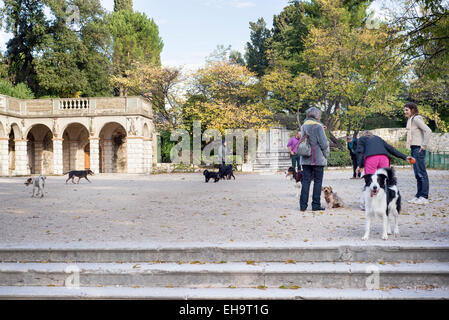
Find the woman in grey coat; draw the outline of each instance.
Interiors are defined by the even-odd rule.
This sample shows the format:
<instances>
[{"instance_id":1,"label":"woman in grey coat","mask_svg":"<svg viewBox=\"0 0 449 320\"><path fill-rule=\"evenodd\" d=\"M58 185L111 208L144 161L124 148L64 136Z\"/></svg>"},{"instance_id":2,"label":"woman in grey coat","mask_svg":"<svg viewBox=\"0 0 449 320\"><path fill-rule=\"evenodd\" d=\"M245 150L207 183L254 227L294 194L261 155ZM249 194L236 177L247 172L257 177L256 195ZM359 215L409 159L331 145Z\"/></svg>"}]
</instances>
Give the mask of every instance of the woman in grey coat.
<instances>
[{"instance_id":1,"label":"woman in grey coat","mask_svg":"<svg viewBox=\"0 0 449 320\"><path fill-rule=\"evenodd\" d=\"M312 198L312 211L320 211L325 210L320 201L321 196L324 168L327 164L327 159L330 153L329 143L326 136L321 119L321 111L315 107L311 107L306 112L306 119L301 128L301 136L303 137L308 136L311 149L311 157L301 156L300 160L303 170L303 180L300 199L300 210L303 211L307 210L310 187L312 179L314 183Z\"/></svg>"}]
</instances>

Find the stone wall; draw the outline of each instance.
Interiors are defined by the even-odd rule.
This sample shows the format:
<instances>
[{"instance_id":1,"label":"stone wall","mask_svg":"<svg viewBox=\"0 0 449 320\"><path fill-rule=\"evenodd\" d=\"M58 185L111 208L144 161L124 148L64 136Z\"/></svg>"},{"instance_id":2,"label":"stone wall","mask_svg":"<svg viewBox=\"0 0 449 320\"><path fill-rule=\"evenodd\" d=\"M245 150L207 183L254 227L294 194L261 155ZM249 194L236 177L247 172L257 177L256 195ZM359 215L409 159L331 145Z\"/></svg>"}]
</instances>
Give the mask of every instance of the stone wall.
<instances>
[{"instance_id":1,"label":"stone wall","mask_svg":"<svg viewBox=\"0 0 449 320\"><path fill-rule=\"evenodd\" d=\"M385 141L389 143L394 144L402 140L405 141L406 137L406 132L408 131L404 128L382 128L378 129L370 130L373 134L378 136L385 140ZM346 137L347 133L346 131L334 131L332 132L336 138L344 139Z\"/></svg>"},{"instance_id":2,"label":"stone wall","mask_svg":"<svg viewBox=\"0 0 449 320\"><path fill-rule=\"evenodd\" d=\"M380 129L370 130L372 133L381 137L390 144L394 144L400 141L406 141L406 136L407 130L404 128L382 128ZM442 134L440 133L432 133L432 134L427 150L434 152L449 152L449 133ZM346 138L346 131L334 131L333 134L338 138Z\"/></svg>"}]
</instances>

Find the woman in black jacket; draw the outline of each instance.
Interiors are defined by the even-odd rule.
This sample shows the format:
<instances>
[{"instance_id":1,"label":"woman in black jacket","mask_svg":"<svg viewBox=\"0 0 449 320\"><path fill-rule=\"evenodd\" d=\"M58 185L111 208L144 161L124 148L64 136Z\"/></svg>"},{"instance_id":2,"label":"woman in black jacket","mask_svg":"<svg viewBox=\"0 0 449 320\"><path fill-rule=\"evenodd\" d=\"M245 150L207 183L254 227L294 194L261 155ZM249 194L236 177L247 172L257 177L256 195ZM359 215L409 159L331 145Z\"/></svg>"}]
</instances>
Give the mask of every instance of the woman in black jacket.
<instances>
[{"instance_id":1,"label":"woman in black jacket","mask_svg":"<svg viewBox=\"0 0 449 320\"><path fill-rule=\"evenodd\" d=\"M389 155L405 160L409 163L414 159L410 156L406 156L387 143L381 138L368 131L364 131L361 136L357 141L357 147L356 151L357 157L357 164L358 166L356 170L357 173L361 172L362 165L364 165L364 174L374 174L377 169L390 167L390 162Z\"/></svg>"}]
</instances>

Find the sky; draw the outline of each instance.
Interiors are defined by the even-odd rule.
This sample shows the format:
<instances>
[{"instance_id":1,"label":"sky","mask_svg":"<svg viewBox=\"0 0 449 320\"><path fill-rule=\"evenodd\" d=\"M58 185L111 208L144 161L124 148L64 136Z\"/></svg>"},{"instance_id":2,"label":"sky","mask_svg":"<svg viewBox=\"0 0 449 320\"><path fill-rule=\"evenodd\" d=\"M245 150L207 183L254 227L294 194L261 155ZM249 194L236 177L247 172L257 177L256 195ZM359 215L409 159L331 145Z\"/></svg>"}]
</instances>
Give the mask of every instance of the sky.
<instances>
[{"instance_id":1,"label":"sky","mask_svg":"<svg viewBox=\"0 0 449 320\"><path fill-rule=\"evenodd\" d=\"M204 65L206 57L210 55L218 45L231 46L233 50L237 50L244 54L244 48L250 37L249 22L255 22L261 17L265 18L268 28L272 27L273 16L281 12L284 7L288 4L289 0L134 0L134 10L141 12L154 19L159 28L160 35L164 43L164 48L161 54L162 65L182 66L187 69L195 69ZM101 0L103 7L109 11L113 10L113 0Z\"/></svg>"},{"instance_id":2,"label":"sky","mask_svg":"<svg viewBox=\"0 0 449 320\"><path fill-rule=\"evenodd\" d=\"M280 13L290 0L134 0L134 10L145 13L149 17L153 18L159 28L160 35L164 43L164 47L161 56L162 64L168 66L181 66L186 70L193 70L203 66L207 57L216 49L217 45L231 46L233 50L237 50L244 54L246 44L250 39L249 22L256 22L261 16L265 19L268 29L272 27L273 16ZM0 34L0 50L5 51L7 42L10 36L1 29ZM100 0L103 7L108 11L113 11L114 0Z\"/></svg>"}]
</instances>

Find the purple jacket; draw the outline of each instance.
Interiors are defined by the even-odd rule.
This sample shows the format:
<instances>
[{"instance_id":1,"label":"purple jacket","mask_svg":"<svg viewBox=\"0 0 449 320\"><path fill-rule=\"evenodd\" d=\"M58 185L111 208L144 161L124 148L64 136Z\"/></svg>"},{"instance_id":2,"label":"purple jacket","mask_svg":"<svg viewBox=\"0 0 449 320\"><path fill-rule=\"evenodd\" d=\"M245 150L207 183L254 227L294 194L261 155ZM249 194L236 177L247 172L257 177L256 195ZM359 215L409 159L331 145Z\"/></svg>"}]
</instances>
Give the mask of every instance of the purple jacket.
<instances>
[{"instance_id":1,"label":"purple jacket","mask_svg":"<svg viewBox=\"0 0 449 320\"><path fill-rule=\"evenodd\" d=\"M296 137L292 137L289 141L287 145L287 147L290 147L294 153L297 153L298 148L300 140L299 141Z\"/></svg>"}]
</instances>

